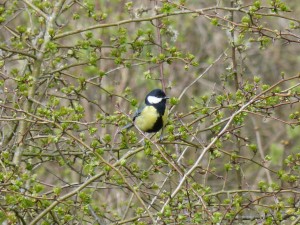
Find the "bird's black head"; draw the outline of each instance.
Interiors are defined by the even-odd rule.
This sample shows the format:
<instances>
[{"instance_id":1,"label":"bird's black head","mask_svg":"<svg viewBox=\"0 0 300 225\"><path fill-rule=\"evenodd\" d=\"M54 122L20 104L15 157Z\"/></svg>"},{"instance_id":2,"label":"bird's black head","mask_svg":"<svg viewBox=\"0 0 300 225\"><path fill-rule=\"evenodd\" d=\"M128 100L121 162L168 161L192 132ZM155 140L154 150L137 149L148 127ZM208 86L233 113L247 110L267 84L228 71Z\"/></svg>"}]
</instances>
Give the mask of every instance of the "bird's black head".
<instances>
[{"instance_id":1,"label":"bird's black head","mask_svg":"<svg viewBox=\"0 0 300 225\"><path fill-rule=\"evenodd\" d=\"M158 110L161 115L163 115L165 110L166 104L166 100L169 99L164 92L160 89L155 89L148 93L145 99L145 103L146 105L150 105L154 107Z\"/></svg>"}]
</instances>

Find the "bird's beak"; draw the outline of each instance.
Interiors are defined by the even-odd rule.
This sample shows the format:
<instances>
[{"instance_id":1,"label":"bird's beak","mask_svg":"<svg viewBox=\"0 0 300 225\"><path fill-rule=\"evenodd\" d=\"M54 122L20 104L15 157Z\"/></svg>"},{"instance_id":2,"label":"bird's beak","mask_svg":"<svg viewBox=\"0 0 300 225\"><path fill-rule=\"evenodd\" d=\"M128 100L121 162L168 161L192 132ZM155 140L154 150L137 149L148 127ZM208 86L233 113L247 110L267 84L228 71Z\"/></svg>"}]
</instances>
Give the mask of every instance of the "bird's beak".
<instances>
[{"instance_id":1,"label":"bird's beak","mask_svg":"<svg viewBox=\"0 0 300 225\"><path fill-rule=\"evenodd\" d=\"M163 98L166 99L166 100L171 98L169 97L166 96L166 97Z\"/></svg>"}]
</instances>

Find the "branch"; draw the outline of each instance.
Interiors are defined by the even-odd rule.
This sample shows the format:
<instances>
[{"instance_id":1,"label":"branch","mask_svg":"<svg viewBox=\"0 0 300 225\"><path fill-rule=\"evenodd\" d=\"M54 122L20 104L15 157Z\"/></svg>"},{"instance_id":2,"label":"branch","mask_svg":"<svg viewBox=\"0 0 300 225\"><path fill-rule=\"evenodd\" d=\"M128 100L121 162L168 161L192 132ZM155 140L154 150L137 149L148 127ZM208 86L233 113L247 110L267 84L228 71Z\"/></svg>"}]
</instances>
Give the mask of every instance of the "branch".
<instances>
[{"instance_id":1,"label":"branch","mask_svg":"<svg viewBox=\"0 0 300 225\"><path fill-rule=\"evenodd\" d=\"M209 7L201 9L191 10L182 10L171 13L165 14L159 14L157 15L144 18L133 19L129 19L116 22L112 23L101 24L97 24L92 26L80 29L74 31L70 31L59 34L54 37L54 40L80 33L90 30L92 30L102 28L106 28L111 27L118 26L130 23L136 23L145 22L172 16L188 14L193 14L204 15L208 18L212 18L215 17L231 23L235 25L236 26L247 28L251 28L259 30L265 30L265 28L251 27L241 24L232 23L232 21L230 21L224 18L219 17L216 15L205 15L204 12L209 11L223 10L224 11L237 11L249 14L249 12L238 7L236 8L226 7L212 6L214 7ZM268 16L272 16L282 18L300 23L300 19L290 18L282 15L274 14L268 14L256 12L257 15ZM280 35L288 35L290 34L283 33ZM274 31L270 30L274 33L276 32Z\"/></svg>"},{"instance_id":2,"label":"branch","mask_svg":"<svg viewBox=\"0 0 300 225\"><path fill-rule=\"evenodd\" d=\"M0 49L7 52L14 53L22 55L27 56L35 60L36 60L36 56L27 52L13 49L10 49L0 45Z\"/></svg>"},{"instance_id":3,"label":"branch","mask_svg":"<svg viewBox=\"0 0 300 225\"><path fill-rule=\"evenodd\" d=\"M48 19L48 15L43 12L43 11L38 8L31 2L29 1L31 0L22 0L23 2L39 14L47 20Z\"/></svg>"},{"instance_id":4,"label":"branch","mask_svg":"<svg viewBox=\"0 0 300 225\"><path fill-rule=\"evenodd\" d=\"M143 206L146 211L153 222L155 221L151 213L137 192L128 182L122 173L116 167L120 165L125 160L132 155L144 149L144 146L132 151L127 152L124 156L113 164L111 164L104 159L101 155L95 152L90 146L80 139L75 136L69 131L67 131L57 123L53 121L37 116L26 111L20 109L16 109L2 104L0 104L0 108L1 107L7 108L15 111L23 113L36 119L42 121L46 121L62 131L68 136L76 142L81 145L86 149L87 149L96 156L99 160L119 174L120 176L127 185L128 189L132 191ZM59 198L54 202L38 215L34 219L30 224L31 225L37 224L39 220L40 220L48 213L57 205L62 201L76 194L88 185L104 175L105 172L102 172L92 177L80 186L73 191Z\"/></svg>"},{"instance_id":5,"label":"branch","mask_svg":"<svg viewBox=\"0 0 300 225\"><path fill-rule=\"evenodd\" d=\"M196 79L187 86L184 89L181 93L179 97L177 98L180 100L187 90L193 85L201 78L202 78L202 76L206 74L214 65L215 64L220 60L222 56L226 53L227 49L221 53L216 60L207 67Z\"/></svg>"},{"instance_id":6,"label":"branch","mask_svg":"<svg viewBox=\"0 0 300 225\"><path fill-rule=\"evenodd\" d=\"M190 174L198 167L203 157L223 134L226 133L227 129L231 124L233 120L236 116L242 112L249 106L253 103L263 95L270 91L280 84L289 80L298 79L300 78L300 74L297 75L289 78L283 79L279 81L264 91L257 95L253 98L247 103L245 104L237 111L230 116L228 121L221 131L218 133L208 145L208 146L204 148L201 154L196 161L192 167L185 173L180 182L175 189L171 195L165 202L160 212L163 213L165 208L169 203L171 199L175 197L177 193L178 193ZM157 220L159 219L158 217Z\"/></svg>"}]
</instances>

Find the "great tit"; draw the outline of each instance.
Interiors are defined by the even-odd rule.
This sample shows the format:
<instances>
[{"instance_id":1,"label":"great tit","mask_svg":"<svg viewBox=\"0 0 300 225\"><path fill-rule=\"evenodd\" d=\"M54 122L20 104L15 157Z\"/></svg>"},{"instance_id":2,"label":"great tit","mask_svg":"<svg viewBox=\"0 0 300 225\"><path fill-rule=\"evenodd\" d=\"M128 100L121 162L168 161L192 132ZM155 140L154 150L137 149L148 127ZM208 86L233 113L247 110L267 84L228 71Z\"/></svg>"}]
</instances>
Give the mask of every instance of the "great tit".
<instances>
[{"instance_id":1,"label":"great tit","mask_svg":"<svg viewBox=\"0 0 300 225\"><path fill-rule=\"evenodd\" d=\"M136 112L133 118L134 123L140 130L144 132L151 133L157 132L164 127L165 124L167 119L166 100L169 99L164 92L160 89L155 89L148 93L145 99L145 105L139 108ZM133 124L129 126L126 126L126 128L133 126Z\"/></svg>"}]
</instances>

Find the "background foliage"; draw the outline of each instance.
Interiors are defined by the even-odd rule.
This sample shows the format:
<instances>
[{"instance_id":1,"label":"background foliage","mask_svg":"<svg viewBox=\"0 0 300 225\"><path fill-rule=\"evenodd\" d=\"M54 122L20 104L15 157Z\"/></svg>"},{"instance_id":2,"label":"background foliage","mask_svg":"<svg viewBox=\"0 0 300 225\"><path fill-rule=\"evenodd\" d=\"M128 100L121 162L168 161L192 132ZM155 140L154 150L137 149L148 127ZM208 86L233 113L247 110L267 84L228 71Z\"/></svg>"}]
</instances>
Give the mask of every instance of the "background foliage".
<instances>
[{"instance_id":1,"label":"background foliage","mask_svg":"<svg viewBox=\"0 0 300 225\"><path fill-rule=\"evenodd\" d=\"M297 0L217 0L213 1L197 0L142 0L134 1L112 0L60 0L56 1L30 0L7 0L0 3L0 83L1 87L0 118L1 133L0 186L0 223L8 224L297 224L300 220L299 202L300 198L299 181L299 95L300 45L299 18L300 8ZM145 135L134 129L126 131L121 129L130 119L138 104L150 90L157 87L165 89L170 98L169 105L169 119L162 142L158 140L159 135Z\"/></svg>"}]
</instances>

